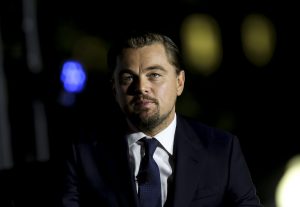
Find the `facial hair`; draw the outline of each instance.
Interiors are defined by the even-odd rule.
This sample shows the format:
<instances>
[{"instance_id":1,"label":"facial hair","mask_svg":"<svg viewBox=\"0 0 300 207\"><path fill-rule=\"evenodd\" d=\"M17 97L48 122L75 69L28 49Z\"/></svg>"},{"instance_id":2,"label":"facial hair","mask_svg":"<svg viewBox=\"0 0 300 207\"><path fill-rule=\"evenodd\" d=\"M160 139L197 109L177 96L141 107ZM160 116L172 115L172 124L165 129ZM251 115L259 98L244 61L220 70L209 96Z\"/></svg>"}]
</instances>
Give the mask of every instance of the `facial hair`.
<instances>
[{"instance_id":1,"label":"facial hair","mask_svg":"<svg viewBox=\"0 0 300 207\"><path fill-rule=\"evenodd\" d=\"M128 114L128 118L131 123L140 130L144 132L150 132L152 131L166 120L170 114L172 110L166 114L160 115L160 108L159 103L156 99L151 97L147 95L140 95L132 100L132 102L133 108L136 108L134 106L137 101L141 100L145 100L150 101L154 104L155 104L155 108L151 110L151 114L147 114L149 109L134 109L133 113L126 113ZM146 113L146 115L144 114L142 113Z\"/></svg>"}]
</instances>

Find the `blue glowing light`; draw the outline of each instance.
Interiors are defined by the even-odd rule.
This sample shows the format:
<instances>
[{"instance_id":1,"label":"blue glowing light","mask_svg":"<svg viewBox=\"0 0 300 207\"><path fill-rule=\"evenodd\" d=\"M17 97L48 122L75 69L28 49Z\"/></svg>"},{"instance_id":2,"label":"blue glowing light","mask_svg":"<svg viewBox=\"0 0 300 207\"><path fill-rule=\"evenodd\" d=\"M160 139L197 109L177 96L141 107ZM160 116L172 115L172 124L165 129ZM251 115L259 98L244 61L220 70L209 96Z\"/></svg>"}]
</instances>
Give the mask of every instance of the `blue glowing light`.
<instances>
[{"instance_id":1,"label":"blue glowing light","mask_svg":"<svg viewBox=\"0 0 300 207\"><path fill-rule=\"evenodd\" d=\"M64 63L63 66L60 78L64 86L64 89L68 92L74 93L82 91L85 85L86 80L86 76L85 71L82 65L77 61L68 61Z\"/></svg>"}]
</instances>

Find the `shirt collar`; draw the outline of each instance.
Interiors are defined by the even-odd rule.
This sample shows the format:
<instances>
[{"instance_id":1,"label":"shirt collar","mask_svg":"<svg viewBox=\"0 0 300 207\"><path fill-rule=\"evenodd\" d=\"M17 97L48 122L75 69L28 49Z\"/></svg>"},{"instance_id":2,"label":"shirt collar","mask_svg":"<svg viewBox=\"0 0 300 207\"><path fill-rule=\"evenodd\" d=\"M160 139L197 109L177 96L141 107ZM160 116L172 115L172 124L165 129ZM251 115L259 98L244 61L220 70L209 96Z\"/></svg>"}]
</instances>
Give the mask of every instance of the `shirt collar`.
<instances>
[{"instance_id":1,"label":"shirt collar","mask_svg":"<svg viewBox=\"0 0 300 207\"><path fill-rule=\"evenodd\" d=\"M176 120L176 113L173 120L169 125L169 126L154 136L167 151L172 155L173 153L173 146L175 133L177 121ZM134 132L126 135L127 140L128 144L129 147L135 143L140 139L144 137L150 137L141 132Z\"/></svg>"}]
</instances>

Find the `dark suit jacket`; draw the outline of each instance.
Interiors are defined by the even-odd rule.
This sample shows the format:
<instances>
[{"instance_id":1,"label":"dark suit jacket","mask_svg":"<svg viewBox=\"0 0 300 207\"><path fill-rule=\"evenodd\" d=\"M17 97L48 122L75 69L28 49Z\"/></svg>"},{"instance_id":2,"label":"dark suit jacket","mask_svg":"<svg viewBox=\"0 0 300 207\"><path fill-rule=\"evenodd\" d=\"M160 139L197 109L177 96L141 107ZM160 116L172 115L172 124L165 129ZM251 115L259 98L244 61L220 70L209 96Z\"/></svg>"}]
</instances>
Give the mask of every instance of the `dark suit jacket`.
<instances>
[{"instance_id":1,"label":"dark suit jacket","mask_svg":"<svg viewBox=\"0 0 300 207\"><path fill-rule=\"evenodd\" d=\"M176 207L206 207L235 206L261 206L253 185L249 171L240 148L238 140L235 136L217 129L209 127L198 122L177 115L177 126L175 134L174 149L174 158L175 162L174 171L174 178L168 190L168 198L165 206ZM116 126L113 130L107 133L95 134L79 140L73 144L67 161L62 202L64 207L107 207L138 207L136 190L133 173L130 169L127 143L124 137L124 128Z\"/></svg>"}]
</instances>

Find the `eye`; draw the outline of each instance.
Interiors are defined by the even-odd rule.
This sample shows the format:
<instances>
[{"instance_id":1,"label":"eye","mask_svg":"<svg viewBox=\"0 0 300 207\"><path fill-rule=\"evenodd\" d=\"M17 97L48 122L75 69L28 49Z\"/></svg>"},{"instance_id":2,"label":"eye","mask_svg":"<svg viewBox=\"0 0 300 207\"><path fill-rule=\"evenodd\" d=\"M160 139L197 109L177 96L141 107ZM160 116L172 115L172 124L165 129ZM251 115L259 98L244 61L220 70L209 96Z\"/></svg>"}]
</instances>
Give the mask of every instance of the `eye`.
<instances>
[{"instance_id":1,"label":"eye","mask_svg":"<svg viewBox=\"0 0 300 207\"><path fill-rule=\"evenodd\" d=\"M127 84L131 82L132 82L133 78L133 75L129 73L123 73L120 77L120 83L123 84Z\"/></svg>"},{"instance_id":2,"label":"eye","mask_svg":"<svg viewBox=\"0 0 300 207\"><path fill-rule=\"evenodd\" d=\"M148 77L153 79L157 79L157 78L161 77L161 75L157 73L151 73L147 75L149 76Z\"/></svg>"}]
</instances>

